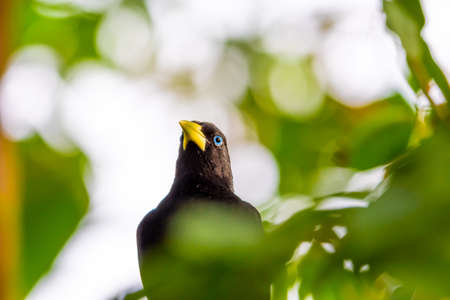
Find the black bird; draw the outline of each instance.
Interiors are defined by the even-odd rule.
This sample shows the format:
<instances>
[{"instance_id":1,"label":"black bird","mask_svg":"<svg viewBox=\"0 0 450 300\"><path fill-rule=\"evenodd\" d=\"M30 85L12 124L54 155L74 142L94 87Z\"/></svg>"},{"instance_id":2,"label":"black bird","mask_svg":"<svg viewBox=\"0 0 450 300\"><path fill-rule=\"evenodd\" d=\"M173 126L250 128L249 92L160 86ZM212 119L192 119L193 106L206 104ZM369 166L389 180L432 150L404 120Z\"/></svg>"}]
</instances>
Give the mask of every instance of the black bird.
<instances>
[{"instance_id":1,"label":"black bird","mask_svg":"<svg viewBox=\"0 0 450 300\"><path fill-rule=\"evenodd\" d=\"M250 299L266 300L270 298L270 289L267 283L260 282L243 274L232 274L241 289L254 289L243 293L238 291L236 285L223 288L220 295L208 294L204 291L196 291L190 283L190 295L184 286L182 298L176 290L175 286L180 279L186 284L186 280L190 280L190 275L195 279L196 273L176 279L164 278L164 274L155 274L159 271L171 269L159 258L167 252L164 247L173 218L185 205L193 203L216 203L246 215L262 234L261 218L257 210L250 204L242 200L234 194L232 173L226 138L222 132L212 123L195 121L183 121L179 122L183 132L180 143L178 158L176 164L175 179L168 194L155 209L149 212L140 223L137 230L137 242L140 270L145 292L151 300L182 299ZM158 267L154 266L159 263Z\"/></svg>"}]
</instances>

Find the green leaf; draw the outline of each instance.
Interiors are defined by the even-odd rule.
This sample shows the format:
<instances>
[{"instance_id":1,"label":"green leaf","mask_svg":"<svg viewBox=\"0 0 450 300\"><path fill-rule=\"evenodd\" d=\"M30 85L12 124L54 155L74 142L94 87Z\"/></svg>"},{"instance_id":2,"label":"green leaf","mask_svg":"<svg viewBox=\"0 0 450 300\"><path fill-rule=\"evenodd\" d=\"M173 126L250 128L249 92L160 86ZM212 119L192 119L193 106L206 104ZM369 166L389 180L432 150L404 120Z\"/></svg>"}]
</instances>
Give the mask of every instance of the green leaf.
<instances>
[{"instance_id":1,"label":"green leaf","mask_svg":"<svg viewBox=\"0 0 450 300\"><path fill-rule=\"evenodd\" d=\"M387 16L386 23L390 29L398 34L402 41L403 45L411 57L419 58L423 55L422 50L423 50L420 36L420 32L424 24L424 18L419 1L413 0L403 1L405 0L393 0L395 1L385 0L383 3L384 10Z\"/></svg>"},{"instance_id":2,"label":"green leaf","mask_svg":"<svg viewBox=\"0 0 450 300\"><path fill-rule=\"evenodd\" d=\"M13 47L18 48L30 45L45 45L53 49L62 58L63 70L65 70L71 65L83 59L90 58L98 58L95 42L95 37L98 24L101 16L81 12L72 7L65 5L59 5L33 4L29 3L21 8L17 13L17 19L20 26L15 34L17 38ZM39 13L46 7L52 9L63 14L69 13L69 17L57 18L48 17Z\"/></svg>"},{"instance_id":3,"label":"green leaf","mask_svg":"<svg viewBox=\"0 0 450 300\"><path fill-rule=\"evenodd\" d=\"M250 92L239 106L244 115L255 128L261 143L270 150L278 162L280 173L280 182L279 191L281 195L297 194L306 194L311 193L318 178L318 173L321 168L335 165L333 153L339 140L345 136L348 125L348 116L350 111L332 99L327 98L322 112L308 121L295 119L276 111L269 111L267 107L260 104L261 100L257 100Z\"/></svg>"},{"instance_id":4,"label":"green leaf","mask_svg":"<svg viewBox=\"0 0 450 300\"><path fill-rule=\"evenodd\" d=\"M159 249L152 250L141 268L152 270L146 273L148 293L156 299L239 299L268 299L270 282L268 278L271 271L270 262L263 259L261 253L264 248L260 247L264 237L259 223L246 214L222 205L214 205L210 203L203 203L189 206L174 216L174 221L169 228L166 243Z\"/></svg>"},{"instance_id":5,"label":"green leaf","mask_svg":"<svg viewBox=\"0 0 450 300\"><path fill-rule=\"evenodd\" d=\"M411 131L411 124L403 122L394 122L390 123L374 125L363 129L365 131L360 134L355 142L354 148L352 152L352 159L351 166L355 168L363 170L375 167L379 165L386 164L401 153L406 149Z\"/></svg>"},{"instance_id":6,"label":"green leaf","mask_svg":"<svg viewBox=\"0 0 450 300\"><path fill-rule=\"evenodd\" d=\"M194 261L203 261L209 259L213 260L219 257L224 261L235 263L246 259L255 248L260 245L262 237L262 231L259 223L256 225L253 219L249 219L247 215L234 211L222 206L202 203L202 205L193 205L177 215L169 231L170 235L170 248L176 255Z\"/></svg>"},{"instance_id":7,"label":"green leaf","mask_svg":"<svg viewBox=\"0 0 450 300\"><path fill-rule=\"evenodd\" d=\"M416 287L432 295L441 296L450 294L449 277L450 260L448 254L450 247L450 225L448 216L450 212L450 133L447 128L439 128L434 136L424 141L422 145L395 163L392 169L389 187L381 197L367 208L354 215L348 226L349 235L343 248L343 255L370 264L371 269L382 270L399 279L409 287Z\"/></svg>"},{"instance_id":8,"label":"green leaf","mask_svg":"<svg viewBox=\"0 0 450 300\"><path fill-rule=\"evenodd\" d=\"M355 131L352 137L351 156L351 167L362 170L371 168L388 163L406 150L413 127L413 120L411 112L403 107L394 105L389 105L374 114L362 122Z\"/></svg>"},{"instance_id":9,"label":"green leaf","mask_svg":"<svg viewBox=\"0 0 450 300\"><path fill-rule=\"evenodd\" d=\"M450 105L450 87L447 79L442 71L434 60L428 47L421 35L421 31L425 25L425 20L419 0L383 0L383 7L386 14L386 26L398 35L407 54L407 61L413 75L418 84L425 93L428 93L429 84L432 79L436 82L442 93L447 100L447 104Z\"/></svg>"},{"instance_id":10,"label":"green leaf","mask_svg":"<svg viewBox=\"0 0 450 300\"><path fill-rule=\"evenodd\" d=\"M317 282L320 278L326 266L328 258L327 257L327 253L321 248L319 244L314 243L306 256L301 262L298 267L298 272L301 279L301 283L299 293L299 298L302 300L306 299L306 297L314 292Z\"/></svg>"},{"instance_id":11,"label":"green leaf","mask_svg":"<svg viewBox=\"0 0 450 300\"><path fill-rule=\"evenodd\" d=\"M288 280L288 276L287 271L284 267L276 277L272 284L272 291L271 300L287 300L288 298L288 287L289 289Z\"/></svg>"},{"instance_id":12,"label":"green leaf","mask_svg":"<svg viewBox=\"0 0 450 300\"><path fill-rule=\"evenodd\" d=\"M22 296L26 295L36 283L40 277L49 271L55 258L69 238L74 232L88 208L88 195L83 180L83 172L86 165L86 158L79 152L69 155L58 153L51 149L38 136L28 140L18 143L19 157L21 164L22 185L21 189L22 201L22 244L20 273L21 277L21 288Z\"/></svg>"},{"instance_id":13,"label":"green leaf","mask_svg":"<svg viewBox=\"0 0 450 300\"><path fill-rule=\"evenodd\" d=\"M410 289L404 287L400 287L396 289L395 290L389 299L390 300L408 300L412 299L414 291Z\"/></svg>"}]
</instances>

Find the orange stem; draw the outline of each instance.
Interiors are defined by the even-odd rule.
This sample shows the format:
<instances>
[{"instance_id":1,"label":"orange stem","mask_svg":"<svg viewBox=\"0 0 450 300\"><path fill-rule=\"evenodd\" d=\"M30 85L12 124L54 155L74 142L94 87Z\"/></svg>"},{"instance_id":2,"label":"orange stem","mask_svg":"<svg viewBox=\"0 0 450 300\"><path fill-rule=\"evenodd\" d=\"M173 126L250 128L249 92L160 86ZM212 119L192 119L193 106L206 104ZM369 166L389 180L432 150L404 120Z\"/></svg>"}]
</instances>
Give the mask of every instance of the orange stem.
<instances>
[{"instance_id":1,"label":"orange stem","mask_svg":"<svg viewBox=\"0 0 450 300\"><path fill-rule=\"evenodd\" d=\"M16 164L14 145L5 138L0 126L0 299L9 300L13 300L18 299L18 282L19 232L19 225L20 203L18 194ZM9 44L11 40L10 30L13 0L0 0L0 79L4 72L10 50Z\"/></svg>"}]
</instances>

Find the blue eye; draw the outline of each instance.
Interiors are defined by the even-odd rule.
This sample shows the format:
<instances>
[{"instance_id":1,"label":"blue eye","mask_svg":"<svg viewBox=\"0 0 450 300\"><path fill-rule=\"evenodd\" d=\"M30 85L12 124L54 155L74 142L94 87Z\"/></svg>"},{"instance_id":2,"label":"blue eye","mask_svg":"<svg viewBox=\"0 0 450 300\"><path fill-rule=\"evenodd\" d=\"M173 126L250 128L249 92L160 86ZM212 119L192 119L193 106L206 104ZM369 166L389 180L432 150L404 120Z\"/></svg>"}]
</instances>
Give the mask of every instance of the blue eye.
<instances>
[{"instance_id":1,"label":"blue eye","mask_svg":"<svg viewBox=\"0 0 450 300\"><path fill-rule=\"evenodd\" d=\"M222 137L217 135L218 136L215 136L213 140L215 145L217 146L221 146L223 143L223 139Z\"/></svg>"}]
</instances>

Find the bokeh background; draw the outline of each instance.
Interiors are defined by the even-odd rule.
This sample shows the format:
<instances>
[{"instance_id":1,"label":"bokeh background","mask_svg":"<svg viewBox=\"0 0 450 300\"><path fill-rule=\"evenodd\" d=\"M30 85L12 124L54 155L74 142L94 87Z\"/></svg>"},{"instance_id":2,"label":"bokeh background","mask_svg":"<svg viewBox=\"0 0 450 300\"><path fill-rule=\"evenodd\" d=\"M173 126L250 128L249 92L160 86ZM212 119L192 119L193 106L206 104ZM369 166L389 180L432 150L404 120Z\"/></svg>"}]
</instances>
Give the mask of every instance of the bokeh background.
<instances>
[{"instance_id":1,"label":"bokeh background","mask_svg":"<svg viewBox=\"0 0 450 300\"><path fill-rule=\"evenodd\" d=\"M312 207L323 210L370 209L350 219L362 229L355 232L357 252L368 261L375 257L392 272L382 278L392 293L402 282L417 283L408 273L435 273L449 279L450 270L436 270L448 264L450 240L442 239L443 248L433 248L427 239L433 231L446 232L444 201L431 208L432 199L449 200L448 186L448 135L434 141L433 150L421 148L423 140L439 134L433 118L445 119L446 88L441 74L450 74L450 2L446 0L422 0L424 23L418 1L347 0L215 1L188 0L23 0L3 1L1 15L3 26L1 59L4 65L0 91L0 109L3 134L9 141L2 144L3 181L9 184L4 196L2 233L6 242L1 258L4 274L12 274L3 286L5 299L107 299L129 288L140 287L134 232L141 218L163 198L171 186L181 131L177 122L182 119L214 122L228 137L237 195L259 208L265 221L276 227L301 210ZM406 263L397 268L385 251L399 248L398 244L384 245L381 240L397 241L405 232L419 230L420 234L408 236L401 251L413 251L410 243L422 241L434 251L419 253L433 261L416 270ZM301 243L292 261L297 266L313 250L325 256L337 254L339 240L351 231L346 225L332 227L337 237L329 241ZM432 160L416 164L390 181L386 179L386 164L408 155L409 151ZM278 299L314 298L314 293L298 293L299 287L315 280L313 275L299 273L287 282ZM349 273L369 272L370 264L357 264L348 252L339 268ZM432 283L419 280L419 290L449 292L444 283L431 279ZM384 196L401 200L384 202L371 211L372 202ZM426 229L418 226L431 220L438 222ZM422 183L430 193L420 198ZM330 292L324 299L342 299ZM371 288L380 290L379 276ZM390 189L397 181L402 188ZM423 210L421 199L428 203Z\"/></svg>"}]
</instances>

